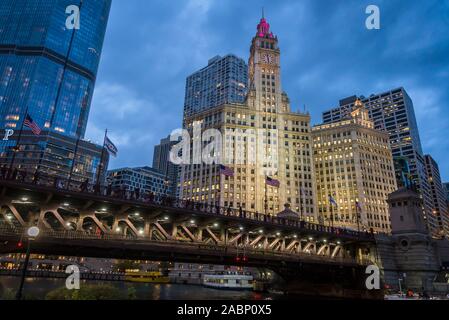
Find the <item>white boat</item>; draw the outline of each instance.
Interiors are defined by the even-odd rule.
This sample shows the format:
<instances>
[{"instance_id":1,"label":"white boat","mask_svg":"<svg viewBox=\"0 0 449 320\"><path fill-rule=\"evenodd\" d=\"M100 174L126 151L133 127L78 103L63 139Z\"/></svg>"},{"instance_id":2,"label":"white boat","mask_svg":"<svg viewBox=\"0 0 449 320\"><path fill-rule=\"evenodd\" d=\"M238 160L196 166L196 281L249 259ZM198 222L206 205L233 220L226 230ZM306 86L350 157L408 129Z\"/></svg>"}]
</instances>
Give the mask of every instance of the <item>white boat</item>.
<instances>
[{"instance_id":1,"label":"white boat","mask_svg":"<svg viewBox=\"0 0 449 320\"><path fill-rule=\"evenodd\" d=\"M207 274L203 276L203 286L211 288L227 290L253 290L253 280L254 282L253 276L249 275L234 273L236 274L218 273L216 274Z\"/></svg>"},{"instance_id":2,"label":"white boat","mask_svg":"<svg viewBox=\"0 0 449 320\"><path fill-rule=\"evenodd\" d=\"M388 294L390 295L385 295L385 300L410 300L408 301L416 300L420 300L420 299L419 295L416 295L416 294L411 297L408 297L404 294Z\"/></svg>"}]
</instances>

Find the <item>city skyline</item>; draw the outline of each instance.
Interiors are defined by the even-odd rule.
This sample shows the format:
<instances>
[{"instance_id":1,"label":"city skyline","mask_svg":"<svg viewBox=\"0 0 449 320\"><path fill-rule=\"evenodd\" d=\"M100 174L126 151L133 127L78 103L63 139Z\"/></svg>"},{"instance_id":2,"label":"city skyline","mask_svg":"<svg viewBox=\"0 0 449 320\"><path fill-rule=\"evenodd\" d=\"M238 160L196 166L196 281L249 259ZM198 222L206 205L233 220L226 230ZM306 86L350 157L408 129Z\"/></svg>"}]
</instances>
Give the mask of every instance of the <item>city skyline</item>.
<instances>
[{"instance_id":1,"label":"city skyline","mask_svg":"<svg viewBox=\"0 0 449 320\"><path fill-rule=\"evenodd\" d=\"M321 112L338 105L338 100L353 94L365 96L403 86L409 93L414 103L425 154L430 153L440 164L443 180L449 179L449 165L443 161L445 148L448 143L441 132L447 128L444 115L448 108L444 82L449 76L445 41L449 37L442 32L449 19L438 3L389 4L380 0L381 30L368 30L364 27L366 2L352 2L345 6L325 5L321 2L294 4L288 2L268 6L258 0L243 4L231 2L226 6L206 1L193 1L169 4L151 4L135 1L135 5L117 2L113 4L88 127L87 137L100 142L105 127L109 128L113 137L122 151L118 158L111 161L111 168L151 164L153 146L174 129L181 127L186 77L206 65L209 59L216 55L234 54L246 60L248 56L247 40L254 32L254 24L260 19L261 9L264 4L266 17L282 39L281 50L285 53L282 60L285 89L291 97L293 110L303 109L304 103L311 113L313 125L321 122ZM429 24L418 23L410 25L408 21L420 21L422 11L435 17ZM121 55L134 55L133 59L116 64ZM109 110L118 110L106 119L102 116ZM131 18L139 24L128 24ZM158 12L159 19L151 13ZM137 32L128 32L134 28ZM153 130L141 130L149 127Z\"/></svg>"},{"instance_id":2,"label":"city skyline","mask_svg":"<svg viewBox=\"0 0 449 320\"><path fill-rule=\"evenodd\" d=\"M212 0L134 1L92 0L5 0L0 6L0 114L3 136L0 141L0 300L176 300L184 304L177 311L177 316L219 314L219 309L188 306L190 300L220 300L245 301L228 315L266 315L264 305L272 315L271 300L335 299L376 300L449 300L449 181L449 164L446 160L449 101L449 0L404 4L388 1L349 0L330 4L322 0L284 0L268 6L260 0L218 2Z\"/></svg>"}]
</instances>

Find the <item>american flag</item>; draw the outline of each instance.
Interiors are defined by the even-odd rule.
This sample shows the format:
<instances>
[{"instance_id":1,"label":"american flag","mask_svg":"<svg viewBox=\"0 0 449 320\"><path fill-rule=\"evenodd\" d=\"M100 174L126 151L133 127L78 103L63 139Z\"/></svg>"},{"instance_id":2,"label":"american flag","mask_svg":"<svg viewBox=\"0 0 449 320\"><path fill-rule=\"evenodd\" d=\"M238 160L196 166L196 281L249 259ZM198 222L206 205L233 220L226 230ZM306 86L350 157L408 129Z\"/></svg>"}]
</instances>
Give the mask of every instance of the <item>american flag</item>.
<instances>
[{"instance_id":1,"label":"american flag","mask_svg":"<svg viewBox=\"0 0 449 320\"><path fill-rule=\"evenodd\" d=\"M266 183L267 185L279 188L280 186L280 181L277 180L270 177L267 177L266 179Z\"/></svg>"},{"instance_id":2,"label":"american flag","mask_svg":"<svg viewBox=\"0 0 449 320\"><path fill-rule=\"evenodd\" d=\"M225 175L223 176L233 177L234 175L234 170L232 168L222 165L220 165L220 174Z\"/></svg>"},{"instance_id":3,"label":"american flag","mask_svg":"<svg viewBox=\"0 0 449 320\"><path fill-rule=\"evenodd\" d=\"M357 200L355 203L357 210L360 210L361 212L362 208L361 205Z\"/></svg>"},{"instance_id":4,"label":"american flag","mask_svg":"<svg viewBox=\"0 0 449 320\"><path fill-rule=\"evenodd\" d=\"M24 125L28 127L32 130L33 134L38 135L40 135L41 131L40 127L36 124L30 116L28 113L25 119L24 124Z\"/></svg>"}]
</instances>

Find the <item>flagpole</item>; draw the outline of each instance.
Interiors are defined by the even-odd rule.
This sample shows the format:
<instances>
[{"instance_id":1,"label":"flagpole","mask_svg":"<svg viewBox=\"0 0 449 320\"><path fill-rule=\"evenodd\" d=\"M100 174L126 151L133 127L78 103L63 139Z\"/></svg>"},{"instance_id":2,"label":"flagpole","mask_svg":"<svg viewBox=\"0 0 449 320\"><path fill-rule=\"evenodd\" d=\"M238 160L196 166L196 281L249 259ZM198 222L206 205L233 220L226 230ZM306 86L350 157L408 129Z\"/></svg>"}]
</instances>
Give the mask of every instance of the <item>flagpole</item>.
<instances>
[{"instance_id":1,"label":"flagpole","mask_svg":"<svg viewBox=\"0 0 449 320\"><path fill-rule=\"evenodd\" d=\"M100 159L100 163L99 163L97 175L96 179L96 183L99 184L99 181L101 172L103 165L103 161L105 148L105 144L108 130L106 128L103 144L102 151Z\"/></svg>"},{"instance_id":2,"label":"flagpole","mask_svg":"<svg viewBox=\"0 0 449 320\"><path fill-rule=\"evenodd\" d=\"M303 199L304 201L303 197L302 188L300 185L300 191L299 189L300 195L300 221L304 220L303 219Z\"/></svg>"},{"instance_id":3,"label":"flagpole","mask_svg":"<svg viewBox=\"0 0 449 320\"><path fill-rule=\"evenodd\" d=\"M358 232L360 232L360 228L359 213L359 205L357 205L358 202L356 202L356 208L357 222L357 228Z\"/></svg>"},{"instance_id":4,"label":"flagpole","mask_svg":"<svg viewBox=\"0 0 449 320\"><path fill-rule=\"evenodd\" d=\"M21 127L18 138L16 142L16 146L13 149L13 154L12 159L10 165L10 172L11 172L15 162L16 154L18 153L20 145L22 134L25 120L28 114L28 111L29 107L27 103L27 106L25 110L24 117L22 121Z\"/></svg>"},{"instance_id":5,"label":"flagpole","mask_svg":"<svg viewBox=\"0 0 449 320\"><path fill-rule=\"evenodd\" d=\"M267 181L267 177L265 177L265 206L264 204L265 210L265 215L267 215L268 211L268 201L267 194L268 188Z\"/></svg>"},{"instance_id":6,"label":"flagpole","mask_svg":"<svg viewBox=\"0 0 449 320\"><path fill-rule=\"evenodd\" d=\"M331 202L331 221L330 221L332 229L334 226L334 206Z\"/></svg>"}]
</instances>

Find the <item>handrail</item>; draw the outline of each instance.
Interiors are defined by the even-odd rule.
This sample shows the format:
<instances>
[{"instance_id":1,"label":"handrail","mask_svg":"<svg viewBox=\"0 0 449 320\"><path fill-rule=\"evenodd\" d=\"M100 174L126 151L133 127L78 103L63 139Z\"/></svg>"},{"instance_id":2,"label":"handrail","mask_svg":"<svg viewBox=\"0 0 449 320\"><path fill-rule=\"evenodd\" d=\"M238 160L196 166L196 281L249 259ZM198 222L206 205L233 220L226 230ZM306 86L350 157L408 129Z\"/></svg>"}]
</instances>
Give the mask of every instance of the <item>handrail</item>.
<instances>
[{"instance_id":1,"label":"handrail","mask_svg":"<svg viewBox=\"0 0 449 320\"><path fill-rule=\"evenodd\" d=\"M244 210L240 208L223 207L216 205L175 198L167 196L156 195L152 193L143 193L137 189L133 191L123 189L113 188L111 184L107 186L96 184L90 184L88 180L81 182L62 178L42 173L36 170L33 174L27 171L14 170L12 171L4 167L0 167L0 180L11 182L28 187L36 186L49 188L58 191L78 192L82 194L99 196L107 198L111 200L121 200L138 202L144 205L155 205L177 209L185 209L203 214L205 213L225 217L233 217L248 220L319 232L323 232L340 236L354 237L359 239L370 240L374 240L374 233L361 232L313 223L298 219L291 219L281 218L261 213Z\"/></svg>"},{"instance_id":2,"label":"handrail","mask_svg":"<svg viewBox=\"0 0 449 320\"><path fill-rule=\"evenodd\" d=\"M191 248L196 250L213 251L219 251L221 254L226 253L230 253L234 254L239 252L243 247L237 248L233 245L219 244L213 245L196 242L186 242L171 240L150 240L146 238L131 237L124 235L105 234L99 235L90 234L77 231L68 231L42 230L39 239L47 239L83 240L94 241L99 240L103 241L107 240L111 241L115 240L145 243L156 245L175 245L186 248ZM307 258L309 260L329 262L352 263L358 263L356 259L344 257L332 257L325 255L320 255L312 253L296 252L281 252L273 249L259 248L261 249L244 246L246 256L256 255L262 255L268 257L287 257L299 259ZM0 225L0 234L8 237L22 237L25 233L25 228L6 225Z\"/></svg>"}]
</instances>

